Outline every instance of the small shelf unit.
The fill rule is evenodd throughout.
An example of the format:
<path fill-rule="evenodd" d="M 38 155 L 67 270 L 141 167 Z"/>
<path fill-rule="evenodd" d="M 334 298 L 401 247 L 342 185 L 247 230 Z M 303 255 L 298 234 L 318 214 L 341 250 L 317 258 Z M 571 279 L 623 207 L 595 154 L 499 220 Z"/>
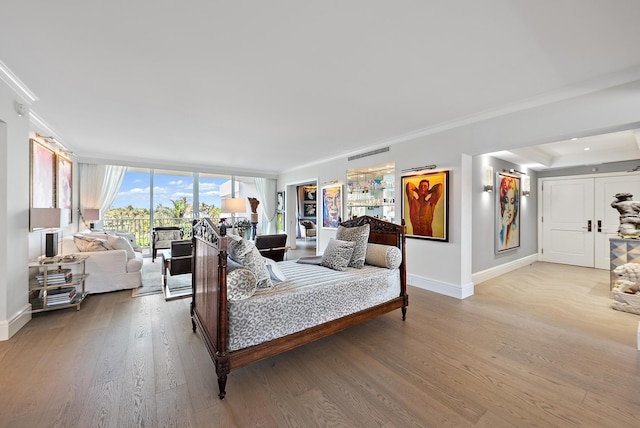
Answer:
<path fill-rule="evenodd" d="M 88 256 L 63 257 L 43 258 L 29 262 L 29 269 L 38 269 L 36 275 L 42 274 L 42 283 L 35 276 L 29 280 L 29 300 L 32 306 L 32 313 L 42 312 L 74 307 L 80 311 L 80 305 L 87 295 L 85 288 L 85 281 L 89 274 L 85 272 L 85 262 Z M 75 288 L 75 295 L 68 301 L 61 301 L 51 302 L 49 298 L 51 291 L 71 287 Z M 55 281 L 52 285 L 51 275 L 62 269 L 70 269 L 73 271 L 71 277 L 62 282 Z"/>

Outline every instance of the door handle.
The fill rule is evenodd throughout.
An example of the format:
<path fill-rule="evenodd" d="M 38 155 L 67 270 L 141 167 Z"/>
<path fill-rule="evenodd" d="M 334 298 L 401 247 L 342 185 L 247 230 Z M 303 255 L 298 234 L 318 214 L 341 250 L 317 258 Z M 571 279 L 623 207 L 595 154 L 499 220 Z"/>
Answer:
<path fill-rule="evenodd" d="M 597 223 L 597 230 L 598 232 L 602 232 L 602 220 L 598 220 Z"/>
<path fill-rule="evenodd" d="M 588 220 L 587 231 L 590 232 L 592 231 L 592 220 Z"/>

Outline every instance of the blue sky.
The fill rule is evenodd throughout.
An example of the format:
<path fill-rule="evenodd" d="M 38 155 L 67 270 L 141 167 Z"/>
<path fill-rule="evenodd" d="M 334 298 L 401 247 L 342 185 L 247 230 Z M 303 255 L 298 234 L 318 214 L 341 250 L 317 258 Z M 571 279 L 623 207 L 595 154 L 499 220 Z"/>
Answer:
<path fill-rule="evenodd" d="M 150 195 L 149 173 L 128 171 L 125 175 L 120 189 L 111 207 L 118 208 L 125 207 L 130 205 L 137 208 L 148 208 Z M 193 179 L 191 175 L 187 176 L 154 174 L 154 207 L 160 205 L 172 207 L 171 200 L 176 200 L 186 195 L 188 202 L 193 202 L 192 192 L 193 188 Z M 230 179 L 223 177 L 208 178 L 200 177 L 200 204 L 202 202 L 220 207 L 220 185 Z"/>

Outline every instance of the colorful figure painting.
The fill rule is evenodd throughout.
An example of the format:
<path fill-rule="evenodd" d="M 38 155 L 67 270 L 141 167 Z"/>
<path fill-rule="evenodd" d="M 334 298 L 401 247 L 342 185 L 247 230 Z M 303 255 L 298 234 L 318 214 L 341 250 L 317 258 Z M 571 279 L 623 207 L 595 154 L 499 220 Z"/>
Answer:
<path fill-rule="evenodd" d="M 501 172 L 497 173 L 496 194 L 496 252 L 498 253 L 514 249 L 520 247 L 520 178 Z"/>
<path fill-rule="evenodd" d="M 325 228 L 337 228 L 340 222 L 342 214 L 342 185 L 326 186 L 322 188 L 322 226 Z"/>
<path fill-rule="evenodd" d="M 402 185 L 404 192 L 402 211 L 402 217 L 407 227 L 407 237 L 447 241 L 448 237 L 448 170 L 430 173 L 402 177 Z"/>

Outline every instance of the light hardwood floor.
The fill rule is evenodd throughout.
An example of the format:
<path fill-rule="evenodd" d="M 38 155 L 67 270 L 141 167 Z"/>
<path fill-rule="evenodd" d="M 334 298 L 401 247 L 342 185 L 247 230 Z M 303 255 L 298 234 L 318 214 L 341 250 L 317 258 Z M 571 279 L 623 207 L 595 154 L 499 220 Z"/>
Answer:
<path fill-rule="evenodd" d="M 192 334 L 188 299 L 165 302 L 161 295 L 132 298 L 130 290 L 88 297 L 80 311 L 66 310 L 38 315 L 10 340 L 0 343 L 0 427 L 145 427 L 168 426 L 216 427 L 530 427 L 640 427 L 640 353 L 635 349 L 639 316 L 609 309 L 608 272 L 539 262 L 478 285 L 474 296 L 461 301 L 411 287 L 407 321 L 403 323 L 398 310 L 311 344 L 232 372 L 228 379 L 226 400 L 218 400 L 215 371 L 198 333 Z"/>

